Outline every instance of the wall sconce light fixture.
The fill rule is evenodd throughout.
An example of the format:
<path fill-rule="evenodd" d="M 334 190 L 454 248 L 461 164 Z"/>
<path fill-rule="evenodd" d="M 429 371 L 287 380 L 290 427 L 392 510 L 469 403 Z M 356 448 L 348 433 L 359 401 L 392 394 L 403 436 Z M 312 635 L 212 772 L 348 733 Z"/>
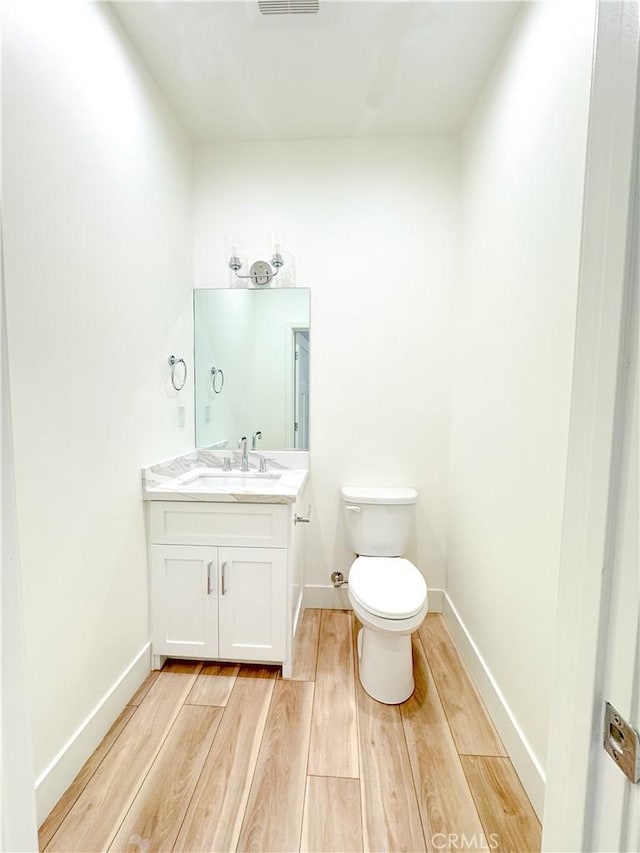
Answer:
<path fill-rule="evenodd" d="M 284 263 L 283 257 L 280 251 L 280 247 L 277 243 L 274 247 L 274 252 L 271 260 L 271 264 L 265 261 L 258 260 L 253 263 L 249 270 L 249 275 L 239 275 L 238 271 L 242 268 L 242 263 L 239 257 L 238 250 L 234 245 L 228 266 L 235 274 L 238 279 L 242 279 L 251 280 L 254 286 L 259 287 L 267 287 L 278 274 Z"/>

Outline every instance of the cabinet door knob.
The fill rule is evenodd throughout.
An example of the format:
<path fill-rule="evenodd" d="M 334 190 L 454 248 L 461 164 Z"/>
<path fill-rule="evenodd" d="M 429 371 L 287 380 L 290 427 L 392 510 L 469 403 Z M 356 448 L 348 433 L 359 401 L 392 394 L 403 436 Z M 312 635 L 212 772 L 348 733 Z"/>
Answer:
<path fill-rule="evenodd" d="M 225 595 L 228 589 L 226 581 L 226 573 L 227 563 L 226 561 L 222 563 L 221 570 L 221 589 L 222 595 Z"/>
<path fill-rule="evenodd" d="M 212 573 L 213 561 L 210 561 L 207 565 L 207 594 L 210 596 L 213 590 L 212 581 Z"/>

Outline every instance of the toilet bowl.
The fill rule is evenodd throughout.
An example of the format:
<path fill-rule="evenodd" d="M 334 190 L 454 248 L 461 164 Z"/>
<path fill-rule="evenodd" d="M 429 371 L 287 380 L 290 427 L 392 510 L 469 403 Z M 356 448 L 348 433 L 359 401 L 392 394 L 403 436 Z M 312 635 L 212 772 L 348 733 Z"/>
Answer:
<path fill-rule="evenodd" d="M 349 599 L 356 615 L 363 626 L 358 635 L 359 678 L 367 693 L 379 701 L 388 704 L 398 704 L 409 698 L 414 689 L 411 635 L 422 624 L 428 609 L 426 584 L 421 574 L 411 562 L 400 557 L 358 557 L 351 567 L 349 577 Z"/>
<path fill-rule="evenodd" d="M 428 609 L 427 587 L 422 575 L 413 563 L 401 556 L 408 542 L 417 492 L 412 489 L 380 489 L 344 487 L 342 493 L 347 521 L 347 532 L 354 551 L 358 554 L 349 571 L 348 596 L 355 613 L 362 625 L 358 638 L 359 677 L 366 692 L 378 701 L 388 704 L 399 704 L 410 697 L 414 689 L 411 635 L 422 624 Z"/>

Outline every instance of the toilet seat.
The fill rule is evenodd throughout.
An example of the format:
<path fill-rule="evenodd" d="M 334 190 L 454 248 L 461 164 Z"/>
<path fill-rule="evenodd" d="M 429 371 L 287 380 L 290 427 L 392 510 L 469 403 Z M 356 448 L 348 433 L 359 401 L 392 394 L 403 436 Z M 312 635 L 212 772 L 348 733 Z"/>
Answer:
<path fill-rule="evenodd" d="M 427 595 L 427 587 L 423 576 L 412 562 L 400 557 L 362 557 L 357 558 L 352 565 L 349 574 L 349 592 L 354 601 L 364 610 L 377 617 L 392 620 L 402 620 L 411 618 L 420 612 L 424 606 Z"/>

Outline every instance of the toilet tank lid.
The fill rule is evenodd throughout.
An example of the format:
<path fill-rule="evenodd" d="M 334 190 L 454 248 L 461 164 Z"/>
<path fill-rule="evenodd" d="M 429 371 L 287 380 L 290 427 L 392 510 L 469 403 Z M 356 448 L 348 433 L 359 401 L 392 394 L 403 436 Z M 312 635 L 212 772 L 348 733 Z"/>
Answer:
<path fill-rule="evenodd" d="M 389 505 L 396 504 L 415 504 L 418 498 L 418 494 L 416 490 L 412 488 L 382 488 L 350 486 L 344 486 L 341 491 L 343 499 L 346 503 L 363 504 L 385 504 Z"/>

